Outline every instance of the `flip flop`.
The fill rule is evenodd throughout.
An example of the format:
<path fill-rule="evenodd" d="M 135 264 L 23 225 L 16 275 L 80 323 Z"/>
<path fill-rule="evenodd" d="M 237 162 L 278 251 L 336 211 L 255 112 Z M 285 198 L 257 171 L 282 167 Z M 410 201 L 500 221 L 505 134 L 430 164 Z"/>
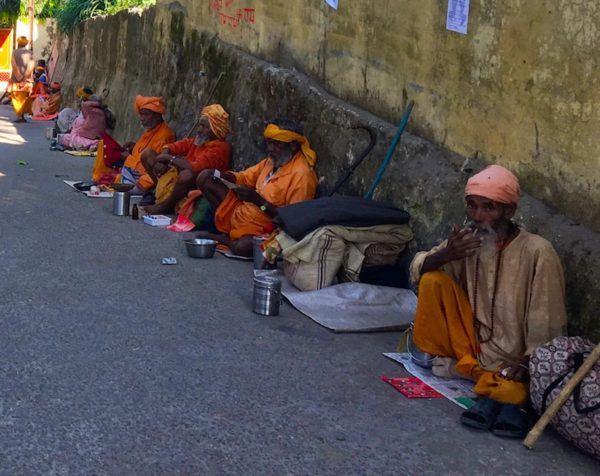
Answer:
<path fill-rule="evenodd" d="M 509 404 L 504 404 L 501 408 L 495 422 L 492 427 L 492 433 L 499 437 L 514 438 L 524 438 L 531 427 L 530 419 L 526 411 L 517 405 Z"/>
<path fill-rule="evenodd" d="M 461 423 L 472 428 L 482 430 L 487 430 L 491 428 L 494 423 L 502 405 L 499 403 L 486 397 L 482 397 L 469 409 L 463 412 L 460 419 Z"/>

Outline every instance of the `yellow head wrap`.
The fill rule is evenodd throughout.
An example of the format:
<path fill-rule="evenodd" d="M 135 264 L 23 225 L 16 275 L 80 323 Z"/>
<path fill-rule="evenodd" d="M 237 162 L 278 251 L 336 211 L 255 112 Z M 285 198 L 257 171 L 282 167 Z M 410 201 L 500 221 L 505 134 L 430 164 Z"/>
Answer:
<path fill-rule="evenodd" d="M 17 43 L 18 47 L 24 47 L 28 45 L 29 41 L 27 37 L 23 36 L 19 36 L 17 39 Z"/>
<path fill-rule="evenodd" d="M 207 118 L 212 132 L 220 139 L 224 139 L 229 131 L 229 115 L 220 104 L 213 104 L 203 108 L 201 112 L 201 117 L 203 116 Z"/>
<path fill-rule="evenodd" d="M 83 99 L 84 101 L 88 100 L 93 93 L 92 89 L 82 87 L 77 90 L 76 96 L 79 98 Z"/>
<path fill-rule="evenodd" d="M 315 166 L 317 159 L 317 153 L 311 148 L 308 140 L 305 136 L 289 130 L 280 128 L 280 127 L 274 124 L 268 124 L 264 132 L 264 138 L 281 142 L 289 143 L 294 142 L 298 142 L 301 148 L 301 151 L 311 168 Z"/>

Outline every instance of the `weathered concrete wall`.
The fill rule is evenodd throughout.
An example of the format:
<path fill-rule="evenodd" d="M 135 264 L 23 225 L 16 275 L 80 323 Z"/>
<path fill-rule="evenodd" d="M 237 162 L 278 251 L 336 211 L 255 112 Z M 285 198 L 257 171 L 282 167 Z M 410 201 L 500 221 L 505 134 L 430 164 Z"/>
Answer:
<path fill-rule="evenodd" d="M 164 95 L 168 103 L 170 121 L 180 135 L 187 132 L 201 102 L 198 98 L 210 89 L 211 81 L 201 77 L 198 71 L 206 71 L 213 81 L 221 70 L 226 73 L 214 96 L 231 113 L 235 168 L 239 168 L 253 162 L 263 154 L 261 136 L 265 119 L 286 116 L 304 122 L 307 135 L 319 155 L 318 174 L 326 178 L 321 188 L 326 192 L 367 144 L 367 134 L 350 129 L 352 125 L 365 124 L 377 129 L 378 144 L 345 189 L 344 193 L 363 194 L 370 184 L 395 132 L 393 125 L 326 92 L 314 81 L 300 73 L 265 62 L 223 42 L 213 35 L 199 32 L 191 27 L 184 10 L 176 6 L 151 9 L 140 15 L 123 13 L 108 18 L 89 21 L 61 44 L 58 69 L 66 93 L 72 95 L 75 87 L 85 84 L 99 89 L 110 88 L 109 102 L 117 114 L 120 126 L 117 134 L 121 139 L 134 137 L 141 132 L 131 106 L 135 94 Z M 413 215 L 418 247 L 428 246 L 447 235 L 450 223 L 461 223 L 463 214 L 462 190 L 471 168 L 478 168 L 482 163 L 473 161 L 466 170 L 463 166 L 464 158 L 415 135 L 405 134 L 376 197 L 406 208 Z M 526 195 L 518 217 L 531 231 L 538 232 L 552 240 L 562 257 L 567 273 L 571 332 L 600 339 L 600 329 L 596 312 L 600 305 L 600 242 L 597 234 L 559 215 L 536 199 Z"/>
<path fill-rule="evenodd" d="M 600 91 L 597 46 L 600 42 L 600 3 L 596 1 L 566 0 L 472 0 L 468 34 L 464 36 L 445 29 L 447 0 L 340 0 L 338 12 L 329 8 L 323 0 L 179 0 L 187 8 L 193 27 L 217 34 L 226 41 L 269 61 L 298 69 L 319 80 L 329 91 L 392 122 L 397 122 L 408 99 L 415 99 L 416 106 L 409 130 L 466 157 L 478 155 L 487 161 L 507 165 L 518 173 L 527 189 L 536 196 L 600 232 L 600 112 Z"/>

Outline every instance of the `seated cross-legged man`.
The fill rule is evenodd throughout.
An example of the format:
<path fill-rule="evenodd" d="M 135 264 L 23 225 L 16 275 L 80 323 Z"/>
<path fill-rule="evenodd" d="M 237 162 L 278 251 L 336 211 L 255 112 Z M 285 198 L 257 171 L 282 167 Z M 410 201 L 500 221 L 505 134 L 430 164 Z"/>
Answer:
<path fill-rule="evenodd" d="M 185 139 L 166 145 L 160 154 L 148 149 L 142 155 L 142 163 L 156 187 L 156 204 L 144 207 L 146 212 L 150 214 L 166 214 L 173 213 L 177 204 L 186 197 L 189 191 L 195 187 L 196 178 L 201 171 L 207 169 L 228 170 L 231 154 L 231 146 L 224 140 L 229 130 L 228 113 L 218 104 L 213 104 L 202 109 L 195 138 Z"/>
<path fill-rule="evenodd" d="M 522 408 L 528 400 L 528 360 L 533 350 L 563 333 L 566 323 L 563 270 L 556 252 L 548 241 L 517 226 L 512 220 L 519 202 L 520 189 L 518 179 L 502 166 L 492 165 L 470 178 L 465 189 L 466 211 L 469 224 L 462 229 L 456 226 L 447 241 L 427 252 L 417 253 L 411 265 L 412 280 L 420 285 L 413 339 L 418 349 L 433 355 L 433 371 L 437 376 L 469 378 L 475 382 L 474 391 L 480 397 L 474 406 L 462 414 L 461 423 L 479 429 L 491 429 L 497 436 L 522 437 L 528 429 L 528 418 Z"/>
<path fill-rule="evenodd" d="M 198 237 L 212 238 L 230 247 L 233 253 L 242 256 L 252 256 L 252 237 L 266 233 L 273 229 L 272 220 L 277 214 L 277 208 L 314 198 L 317 189 L 318 181 L 314 168 L 317 157 L 303 133 L 300 125 L 288 120 L 277 120 L 268 124 L 264 132 L 268 156 L 257 164 L 241 172 L 227 172 L 220 175 L 228 184 L 215 177 L 213 171 L 207 170 L 199 175 L 197 185 L 215 212 L 215 225 L 220 234 L 203 232 Z"/>
<path fill-rule="evenodd" d="M 40 96 L 35 99 L 32 104 L 32 110 L 34 118 L 40 120 L 49 120 L 55 118 L 59 111 L 62 100 L 61 87 L 60 83 L 56 82 L 51 82 L 48 96 Z"/>
<path fill-rule="evenodd" d="M 128 142 L 123 145 L 124 151 L 122 155 L 124 162 L 118 182 L 125 184 L 135 185 L 131 193 L 136 194 L 142 194 L 154 187 L 154 182 L 142 164 L 142 153 L 147 150 L 159 153 L 166 145 L 175 142 L 175 135 L 163 117 L 166 112 L 165 104 L 162 97 L 146 97 L 139 95 L 135 97 L 134 108 L 140 119 L 140 123 L 145 130 L 136 142 Z"/>

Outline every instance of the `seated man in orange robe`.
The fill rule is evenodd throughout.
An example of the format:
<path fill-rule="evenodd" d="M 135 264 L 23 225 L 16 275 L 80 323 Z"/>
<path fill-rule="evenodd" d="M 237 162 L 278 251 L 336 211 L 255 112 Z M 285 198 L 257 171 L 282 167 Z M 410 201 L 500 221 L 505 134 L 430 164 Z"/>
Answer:
<path fill-rule="evenodd" d="M 145 131 L 136 142 L 128 142 L 123 145 L 124 151 L 122 155 L 124 162 L 121 172 L 121 176 L 117 178 L 116 182 L 135 185 L 131 193 L 142 194 L 154 187 L 153 179 L 147 173 L 142 162 L 142 155 L 146 150 L 158 153 L 168 144 L 175 141 L 175 135 L 163 117 L 166 112 L 165 102 L 162 97 L 147 97 L 139 95 L 135 97 L 134 108 L 140 119 L 141 124 Z"/>
<path fill-rule="evenodd" d="M 563 333 L 566 322 L 564 279 L 561 263 L 551 244 L 543 238 L 519 228 L 512 220 L 519 202 L 520 188 L 517 178 L 505 168 L 493 164 L 469 179 L 465 190 L 466 212 L 470 224 L 461 230 L 457 225 L 447 241 L 427 252 L 417 253 L 411 265 L 412 280 L 420 285 L 413 339 L 418 349 L 432 355 L 433 373 L 442 377 L 463 377 L 475 381 L 474 391 L 481 397 L 473 407 L 462 414 L 461 423 L 479 429 L 491 429 L 497 436 L 524 437 L 530 423 L 522 408 L 528 400 L 528 360 L 532 351 Z"/>
<path fill-rule="evenodd" d="M 36 97 L 32 105 L 32 110 L 34 118 L 38 120 L 50 120 L 55 118 L 58 114 L 62 100 L 61 87 L 60 83 L 56 82 L 52 82 L 49 91 L 49 95 Z"/>
<path fill-rule="evenodd" d="M 229 116 L 220 104 L 213 104 L 202 109 L 198 125 L 198 130 L 195 137 L 181 140 L 164 146 L 160 154 L 148 149 L 142 155 L 142 163 L 156 188 L 156 204 L 144 207 L 145 211 L 150 214 L 168 214 L 174 212 L 176 207 L 194 186 L 198 174 L 206 169 L 228 170 L 231 156 L 231 146 L 224 140 L 229 130 Z"/>
<path fill-rule="evenodd" d="M 318 181 L 314 168 L 317 157 L 298 124 L 287 120 L 279 120 L 269 123 L 264 132 L 268 156 L 257 164 L 241 172 L 227 172 L 219 176 L 229 183 L 216 178 L 213 171 L 206 171 L 199 175 L 197 185 L 215 212 L 215 226 L 222 234 L 201 233 L 198 237 L 211 238 L 229 246 L 233 253 L 242 256 L 252 256 L 252 237 L 273 231 L 272 219 L 277 215 L 277 208 L 314 198 L 317 189 Z"/>

